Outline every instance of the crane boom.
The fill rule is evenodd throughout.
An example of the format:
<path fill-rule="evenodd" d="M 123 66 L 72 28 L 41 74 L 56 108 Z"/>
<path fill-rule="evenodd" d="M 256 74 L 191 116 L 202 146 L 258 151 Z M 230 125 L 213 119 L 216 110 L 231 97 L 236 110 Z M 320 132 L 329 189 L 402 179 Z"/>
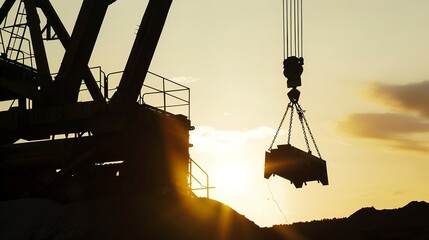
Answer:
<path fill-rule="evenodd" d="M 79 14 L 77 21 L 70 40 L 75 44 L 71 45 L 69 44 L 60 67 L 55 84 L 56 92 L 57 94 L 56 99 L 63 103 L 74 103 L 77 101 L 84 70 L 87 66 L 105 15 L 108 7 L 113 1 L 111 0 L 87 0 L 83 2 L 82 10 Z"/>
<path fill-rule="evenodd" d="M 126 105 L 135 103 L 142 87 L 152 59 L 164 25 L 167 17 L 168 12 L 172 2 L 172 0 L 150 0 L 147 7 L 130 54 L 123 74 L 117 91 L 116 91 L 111 100 L 113 104 L 117 104 Z"/>

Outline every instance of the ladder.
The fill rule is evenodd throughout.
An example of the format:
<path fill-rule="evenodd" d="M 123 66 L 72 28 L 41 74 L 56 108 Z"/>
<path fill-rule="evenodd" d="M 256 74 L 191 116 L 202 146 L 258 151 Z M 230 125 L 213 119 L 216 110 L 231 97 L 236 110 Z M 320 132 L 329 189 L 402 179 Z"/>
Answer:
<path fill-rule="evenodd" d="M 27 30 L 28 26 L 27 21 L 27 16 L 25 8 L 24 0 L 20 0 L 19 3 L 16 15 L 13 24 L 9 26 L 5 26 L 4 29 L 10 28 L 10 37 L 6 48 L 5 53 L 8 59 L 12 60 L 25 65 L 29 66 L 33 68 L 34 63 L 34 55 L 32 51 L 31 43 L 29 39 L 25 37 Z"/>

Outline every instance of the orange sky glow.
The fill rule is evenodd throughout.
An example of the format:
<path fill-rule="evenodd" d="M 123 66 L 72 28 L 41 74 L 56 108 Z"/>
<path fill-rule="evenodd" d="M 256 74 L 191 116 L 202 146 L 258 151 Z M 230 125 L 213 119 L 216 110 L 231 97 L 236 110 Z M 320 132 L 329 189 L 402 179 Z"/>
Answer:
<path fill-rule="evenodd" d="M 303 0 L 304 20 L 304 55 L 305 61 L 300 101 L 323 158 L 328 162 L 329 187 L 313 182 L 298 190 L 288 181 L 277 176 L 264 180 L 264 155 L 272 140 L 288 101 L 286 81 L 282 74 L 282 1 L 252 0 L 220 0 L 214 1 L 184 0 L 174 1 L 151 65 L 150 71 L 177 81 L 191 88 L 191 122 L 195 129 L 191 133 L 191 157 L 210 175 L 210 197 L 225 203 L 260 226 L 264 226 L 327 218 L 346 217 L 362 207 L 373 206 L 380 209 L 401 207 L 413 200 L 429 201 L 429 191 L 426 185 L 429 181 L 429 96 L 429 30 L 427 30 L 429 2 L 424 0 L 365 0 L 355 1 L 333 0 Z M 123 69 L 147 2 L 139 0 L 119 0 L 110 5 L 90 62 L 90 66 L 102 66 L 106 73 Z M 82 2 L 50 0 L 70 33 Z M 302 149 L 306 149 L 299 128 L 293 129 L 291 144 Z M 285 123 L 275 144 L 285 144 L 287 140 Z M 54 72 L 60 63 L 54 58 L 50 63 Z M 63 52 L 57 50 L 57 58 L 61 59 Z M 55 50 L 58 46 L 49 46 L 48 50 Z M 206 192 L 196 192 L 201 197 Z"/>

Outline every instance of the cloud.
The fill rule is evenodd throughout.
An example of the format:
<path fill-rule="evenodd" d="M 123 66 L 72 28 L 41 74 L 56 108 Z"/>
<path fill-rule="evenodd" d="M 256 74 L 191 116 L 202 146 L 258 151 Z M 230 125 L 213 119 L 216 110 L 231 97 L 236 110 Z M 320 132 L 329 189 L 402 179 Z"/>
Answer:
<path fill-rule="evenodd" d="M 405 134 L 427 132 L 429 131 L 429 123 L 428 123 L 420 118 L 408 115 L 392 113 L 356 113 L 351 115 L 350 115 L 344 120 L 339 123 L 339 127 L 344 131 L 356 136 L 375 138 L 387 138 L 396 136 L 400 136 Z"/>
<path fill-rule="evenodd" d="M 426 118 L 429 118 L 429 81 L 422 81 L 422 82 L 406 84 L 407 85 L 399 85 L 387 84 L 376 82 L 370 85 L 369 90 L 369 95 L 371 98 L 381 102 L 381 103 L 400 111 L 410 112 L 414 112 Z"/>
<path fill-rule="evenodd" d="M 403 191 L 396 191 L 392 192 L 392 195 L 395 196 L 400 196 L 405 194 L 405 192 Z"/>
<path fill-rule="evenodd" d="M 424 152 L 429 152 L 429 141 L 415 137 L 419 134 L 423 134 L 429 132 L 429 123 L 424 119 L 416 116 L 394 113 L 356 113 L 351 115 L 339 122 L 338 126 L 339 130 L 353 137 L 375 139 L 385 142 L 389 146 L 395 148 Z"/>
<path fill-rule="evenodd" d="M 195 130 L 191 132 L 191 141 L 194 145 L 194 150 L 200 152 L 218 152 L 220 148 L 222 151 L 226 151 L 238 148 L 243 146 L 248 141 L 254 139 L 263 139 L 267 137 L 273 137 L 276 130 L 271 128 L 262 126 L 252 129 L 240 131 L 235 130 L 231 131 L 227 130 L 219 130 L 214 128 L 210 126 L 197 126 Z M 284 134 L 282 131 L 280 134 Z"/>
<path fill-rule="evenodd" d="M 369 85 L 367 93 L 370 98 L 377 101 L 385 106 L 392 112 L 386 113 L 355 113 L 348 116 L 338 123 L 339 130 L 352 137 L 359 138 L 373 139 L 379 141 L 392 148 L 408 150 L 429 153 L 429 141 L 426 136 L 429 131 L 429 81 L 421 81 L 423 82 L 412 83 L 401 85 L 397 85 L 374 82 Z"/>

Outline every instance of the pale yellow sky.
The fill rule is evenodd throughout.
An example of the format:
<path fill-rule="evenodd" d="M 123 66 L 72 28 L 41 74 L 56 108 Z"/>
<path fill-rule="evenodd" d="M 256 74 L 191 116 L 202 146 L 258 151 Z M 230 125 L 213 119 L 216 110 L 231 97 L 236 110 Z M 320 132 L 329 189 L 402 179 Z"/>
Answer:
<path fill-rule="evenodd" d="M 151 66 L 150 70 L 164 76 L 184 81 L 191 89 L 192 124 L 197 128 L 192 133 L 191 157 L 207 170 L 216 189 L 211 190 L 211 196 L 229 205 L 259 225 L 264 226 L 317 219 L 348 216 L 361 207 L 392 208 L 400 207 L 413 200 L 429 200 L 429 176 L 428 105 L 416 103 L 429 101 L 427 94 L 413 94 L 418 89 L 422 92 L 429 92 L 429 45 L 428 14 L 429 2 L 425 0 L 304 0 L 304 69 L 301 102 L 321 152 L 328 164 L 329 186 L 312 183 L 301 189 L 296 189 L 286 180 L 277 177 L 263 180 L 264 153 L 268 148 L 287 103 L 285 79 L 282 75 L 281 0 L 268 1 L 264 0 L 174 0 L 173 4 Z M 91 61 L 92 66 L 101 65 L 106 73 L 123 69 L 147 2 L 140 0 L 119 0 L 110 6 Z M 81 2 L 51 0 L 70 32 Z M 294 131 L 292 144 L 304 147 L 299 131 Z M 221 175 L 235 178 L 235 184 L 226 184 L 220 179 Z M 287 141 L 285 135 L 281 135 L 276 143 L 283 144 Z M 420 147 L 413 150 L 410 145 Z"/>

